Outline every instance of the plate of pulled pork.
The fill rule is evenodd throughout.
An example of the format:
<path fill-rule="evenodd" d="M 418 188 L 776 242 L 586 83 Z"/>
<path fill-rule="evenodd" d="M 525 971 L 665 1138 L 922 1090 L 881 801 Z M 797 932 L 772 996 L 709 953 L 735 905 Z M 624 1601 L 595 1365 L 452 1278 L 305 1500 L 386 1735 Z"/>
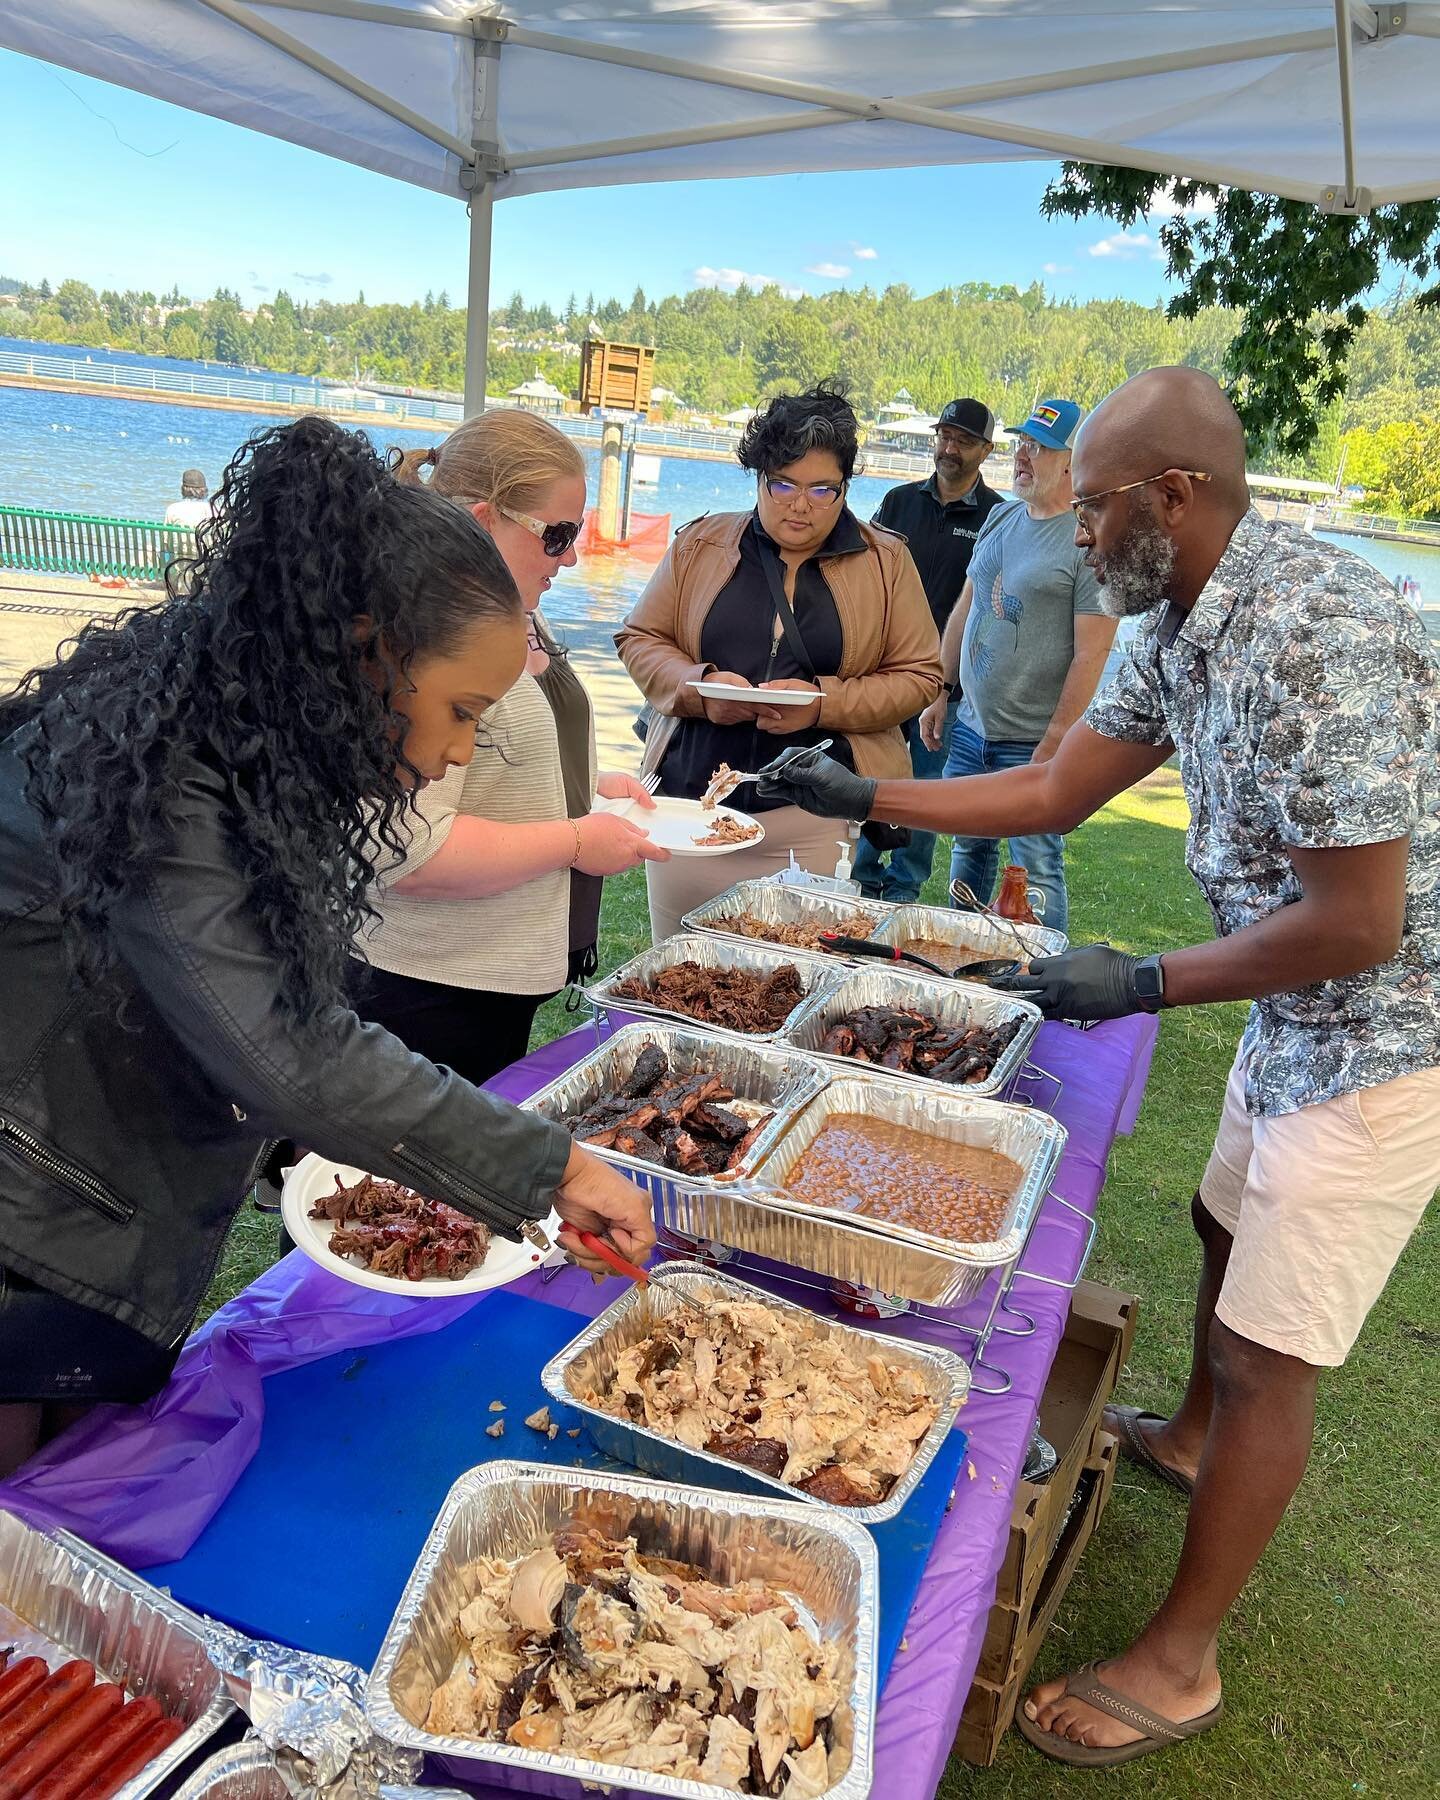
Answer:
<path fill-rule="evenodd" d="M 741 847 L 760 843 L 764 837 L 764 825 L 750 816 L 724 805 L 703 806 L 700 801 L 657 795 L 654 811 L 631 813 L 631 820 L 642 828 L 654 843 L 677 855 L 713 856 L 726 854 Z"/>
<path fill-rule="evenodd" d="M 544 1263 L 545 1253 L 530 1242 L 498 1236 L 469 1215 L 396 1182 L 375 1177 L 353 1167 L 337 1164 L 312 1153 L 303 1157 L 284 1179 L 281 1210 L 285 1227 L 298 1249 L 317 1265 L 356 1286 L 415 1297 L 454 1297 L 504 1286 Z M 539 1225 L 554 1243 L 561 1222 L 554 1212 Z"/>

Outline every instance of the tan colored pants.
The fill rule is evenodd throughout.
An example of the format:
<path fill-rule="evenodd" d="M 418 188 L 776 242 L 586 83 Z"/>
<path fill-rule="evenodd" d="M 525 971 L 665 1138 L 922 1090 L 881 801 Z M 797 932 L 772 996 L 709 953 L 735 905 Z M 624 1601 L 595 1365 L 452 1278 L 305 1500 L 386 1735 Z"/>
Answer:
<path fill-rule="evenodd" d="M 1341 1365 L 1440 1182 L 1440 1068 L 1429 1069 L 1272 1118 L 1253 1117 L 1244 1108 L 1244 1066 L 1238 1053 L 1230 1075 L 1215 1146 L 1200 1187 L 1201 1203 L 1234 1240 L 1215 1315 L 1240 1336 L 1315 1366 Z"/>
<path fill-rule="evenodd" d="M 789 866 L 791 849 L 799 866 L 814 874 L 832 875 L 841 854 L 839 846 L 846 836 L 846 821 L 817 818 L 796 807 L 784 807 L 755 815 L 765 828 L 765 838 L 759 844 L 716 857 L 674 856 L 667 863 L 646 863 L 647 885 L 652 938 L 655 943 L 680 931 L 682 916 L 739 882 L 772 874 Z"/>

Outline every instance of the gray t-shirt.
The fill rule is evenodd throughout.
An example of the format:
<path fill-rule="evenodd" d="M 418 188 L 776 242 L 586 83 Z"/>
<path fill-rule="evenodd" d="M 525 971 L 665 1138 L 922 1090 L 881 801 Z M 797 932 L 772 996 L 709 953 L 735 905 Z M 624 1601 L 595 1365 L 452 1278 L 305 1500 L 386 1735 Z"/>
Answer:
<path fill-rule="evenodd" d="M 1031 518 L 1023 501 L 994 509 L 982 528 L 968 569 L 974 592 L 962 642 L 959 670 L 961 692 L 960 719 L 988 740 L 1038 743 L 1047 729 L 1074 656 L 1074 615 L 1102 613 L 1096 580 L 1075 543 L 1072 511 L 1038 521 Z"/>

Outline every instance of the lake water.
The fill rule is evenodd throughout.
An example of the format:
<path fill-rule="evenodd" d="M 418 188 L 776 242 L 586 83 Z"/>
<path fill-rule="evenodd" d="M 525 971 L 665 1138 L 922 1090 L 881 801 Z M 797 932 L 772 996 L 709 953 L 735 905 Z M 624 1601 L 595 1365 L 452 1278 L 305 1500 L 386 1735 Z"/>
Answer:
<path fill-rule="evenodd" d="M 0 503 L 120 517 L 158 519 L 178 493 L 182 471 L 198 466 L 214 488 L 224 466 L 249 434 L 282 422 L 273 417 L 224 410 L 0 387 Z M 635 490 L 636 511 L 669 514 L 674 528 L 703 513 L 742 509 L 753 503 L 753 480 L 736 465 L 662 457 L 658 484 Z M 577 569 L 565 571 L 546 602 L 553 620 L 617 621 L 646 583 L 652 564 L 622 554 L 591 557 Z M 1440 550 L 1350 538 L 1337 540 L 1366 558 L 1393 580 L 1409 573 L 1433 608 L 1440 603 Z M 861 477 L 852 484 L 851 505 L 859 516 L 869 518 L 892 481 Z M 414 447 L 434 442 L 434 433 L 381 425 L 372 434 L 378 444 Z M 206 366 L 91 352 L 94 359 L 198 370 Z M 593 449 L 587 453 L 593 495 L 598 457 Z"/>

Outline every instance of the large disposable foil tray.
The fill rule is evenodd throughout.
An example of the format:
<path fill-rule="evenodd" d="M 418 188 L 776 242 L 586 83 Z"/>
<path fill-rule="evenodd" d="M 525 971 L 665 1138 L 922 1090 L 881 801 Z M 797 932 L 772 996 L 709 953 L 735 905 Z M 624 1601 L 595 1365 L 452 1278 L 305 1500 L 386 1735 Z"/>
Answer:
<path fill-rule="evenodd" d="M 976 912 L 915 904 L 889 908 L 873 936 L 875 941 L 895 948 L 912 939 L 934 939 L 952 945 L 974 945 L 974 960 L 1017 957 L 1017 935 L 1032 957 L 1058 955 L 1070 947 L 1066 934 L 1043 926 L 1014 922 L 998 920 Z M 926 973 L 913 965 L 901 965 L 919 974 Z"/>
<path fill-rule="evenodd" d="M 895 908 L 883 902 L 823 893 L 797 886 L 758 880 L 744 881 L 686 914 L 681 921 L 684 932 L 698 931 L 745 943 L 773 941 L 728 928 L 721 921 L 744 913 L 768 924 L 816 925 L 839 934 L 864 937 L 878 934 L 878 928 Z M 855 929 L 857 914 L 872 927 L 869 932 Z M 825 950 L 812 953 L 848 960 L 843 953 Z"/>
<path fill-rule="evenodd" d="M 918 974 L 901 973 L 889 967 L 852 967 L 816 995 L 787 1022 L 780 1040 L 855 1075 L 877 1074 L 887 1079 L 917 1085 L 927 1090 L 987 1097 L 1000 1094 L 1022 1069 L 1044 1017 L 1033 1003 L 990 990 L 980 984 Z M 827 1031 L 851 1012 L 866 1006 L 890 1006 L 916 1009 L 944 1024 L 964 1027 L 979 1023 L 988 1027 L 1018 1018 L 1021 1025 L 984 1081 L 951 1085 L 917 1073 L 886 1069 L 822 1051 L 819 1047 Z"/>
<path fill-rule="evenodd" d="M 692 1028 L 753 1044 L 780 1041 L 785 1031 L 795 1023 L 807 1006 L 843 976 L 847 969 L 827 956 L 787 950 L 774 946 L 694 933 L 668 937 L 586 988 L 587 999 L 598 1009 L 683 1021 Z M 615 990 L 631 978 L 650 983 L 665 970 L 688 960 L 704 968 L 742 968 L 764 977 L 788 963 L 796 968 L 804 990 L 802 999 L 777 1029 L 762 1033 L 736 1032 L 704 1022 L 650 1001 L 623 997 Z"/>
<path fill-rule="evenodd" d="M 835 1719 L 851 1750 L 848 1770 L 825 1791 L 824 1800 L 865 1800 L 871 1789 L 877 1676 L 878 1566 L 874 1540 L 862 1526 L 826 1510 L 789 1501 L 676 1488 L 636 1477 L 499 1460 L 465 1473 L 452 1487 L 407 1584 L 367 1684 L 365 1706 L 372 1725 L 389 1740 L 472 1766 L 472 1777 L 503 1780 L 502 1769 L 588 1785 L 705 1800 L 727 1800 L 730 1791 L 719 1786 L 548 1752 L 428 1732 L 422 1726 L 434 1688 L 449 1674 L 457 1651 L 453 1620 L 473 1596 L 464 1583 L 465 1566 L 480 1557 L 522 1558 L 549 1541 L 556 1528 L 576 1522 L 637 1540 L 640 1550 L 696 1563 L 722 1584 L 762 1577 L 791 1596 L 819 1636 L 843 1642 L 853 1667 L 849 1693 Z"/>
<path fill-rule="evenodd" d="M 247 1741 L 224 1749 L 200 1766 L 174 1795 L 174 1800 L 291 1800 L 291 1791 L 280 1774 L 270 1750 L 262 1743 Z"/>
<path fill-rule="evenodd" d="M 632 1286 L 547 1364 L 540 1376 L 548 1394 L 584 1415 L 590 1434 L 604 1452 L 651 1475 L 690 1487 L 715 1485 L 771 1494 L 817 1506 L 831 1506 L 775 1478 L 666 1436 L 601 1409 L 585 1396 L 601 1389 L 611 1377 L 619 1354 L 645 1336 L 657 1318 L 685 1304 L 671 1291 L 677 1287 L 700 1298 L 759 1302 L 775 1313 L 795 1315 L 862 1357 L 879 1353 L 890 1365 L 916 1371 L 939 1412 L 910 1465 L 883 1501 L 871 1507 L 832 1507 L 841 1515 L 870 1525 L 892 1518 L 902 1510 L 944 1442 L 969 1391 L 969 1369 L 959 1357 L 946 1350 L 865 1331 L 847 1323 L 821 1318 L 803 1307 L 696 1263 L 668 1263 L 663 1280 L 653 1283 L 645 1293 Z"/>
<path fill-rule="evenodd" d="M 934 1084 L 905 1083 L 870 1077 L 834 1080 L 807 1108 L 745 1187 L 723 1188 L 694 1186 L 678 1190 L 661 1209 L 664 1223 L 674 1232 L 707 1238 L 844 1282 L 936 1306 L 960 1307 L 977 1294 L 992 1270 L 1016 1262 L 1053 1178 L 1068 1135 L 1055 1119 L 1035 1109 L 1012 1106 Z M 993 1241 L 962 1243 L 841 1210 L 808 1206 L 783 1192 L 786 1177 L 831 1113 L 863 1113 L 934 1135 L 1007 1155 L 1020 1165 L 1023 1174 L 1006 1214 L 1003 1233 Z"/>
<path fill-rule="evenodd" d="M 652 1043 L 668 1055 L 674 1080 L 702 1071 L 719 1074 L 740 1101 L 772 1110 L 773 1116 L 735 1168 L 719 1179 L 739 1178 L 751 1172 L 807 1104 L 831 1079 L 830 1067 L 796 1051 L 711 1032 L 699 1026 L 686 1027 L 660 1022 L 623 1028 L 523 1104 L 557 1122 L 581 1116 L 601 1094 L 614 1091 L 630 1077 L 641 1050 Z M 661 1165 L 592 1144 L 593 1152 L 627 1171 L 658 1200 L 670 1183 L 694 1180 Z"/>
<path fill-rule="evenodd" d="M 202 1643 L 200 1621 L 170 1598 L 65 1531 L 36 1529 L 9 1512 L 0 1511 L 0 1644 L 16 1646 L 16 1656 L 42 1655 L 52 1668 L 74 1657 L 94 1663 L 99 1679 L 120 1684 L 131 1697 L 154 1696 L 166 1714 L 184 1721 L 184 1732 L 137 1776 L 118 1789 L 115 1800 L 138 1800 L 154 1791 L 216 1731 L 235 1710 Z"/>

